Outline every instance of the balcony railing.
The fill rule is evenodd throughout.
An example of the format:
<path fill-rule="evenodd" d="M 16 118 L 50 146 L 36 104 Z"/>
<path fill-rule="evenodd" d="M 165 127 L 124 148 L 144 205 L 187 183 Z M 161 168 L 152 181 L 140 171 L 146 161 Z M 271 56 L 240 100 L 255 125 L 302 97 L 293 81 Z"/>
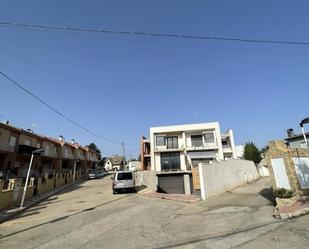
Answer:
<path fill-rule="evenodd" d="M 166 146 L 168 145 L 160 146 L 155 146 L 155 151 L 174 151 L 183 150 L 184 148 L 183 144 L 178 144 L 178 146 Z"/>
<path fill-rule="evenodd" d="M 48 150 L 46 150 L 40 155 L 48 157 L 57 157 L 57 152 L 52 151 Z"/>
<path fill-rule="evenodd" d="M 187 147 L 186 149 L 189 150 L 201 150 L 214 149 L 218 148 L 218 145 L 215 143 L 211 143 L 213 144 L 204 144 L 200 146 L 193 146 L 195 145 L 191 146 L 193 145 Z"/>
<path fill-rule="evenodd" d="M 75 158 L 74 157 L 72 153 L 64 153 L 64 158 L 71 159 Z"/>

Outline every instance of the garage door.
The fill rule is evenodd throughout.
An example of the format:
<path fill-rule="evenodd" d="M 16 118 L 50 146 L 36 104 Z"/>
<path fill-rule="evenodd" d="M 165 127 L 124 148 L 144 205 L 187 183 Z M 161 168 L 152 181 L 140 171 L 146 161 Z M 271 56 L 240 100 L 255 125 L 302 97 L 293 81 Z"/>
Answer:
<path fill-rule="evenodd" d="M 158 176 L 158 192 L 176 194 L 184 194 L 184 184 L 183 175 L 176 175 L 178 176 L 172 175 L 166 175 L 162 176 Z"/>

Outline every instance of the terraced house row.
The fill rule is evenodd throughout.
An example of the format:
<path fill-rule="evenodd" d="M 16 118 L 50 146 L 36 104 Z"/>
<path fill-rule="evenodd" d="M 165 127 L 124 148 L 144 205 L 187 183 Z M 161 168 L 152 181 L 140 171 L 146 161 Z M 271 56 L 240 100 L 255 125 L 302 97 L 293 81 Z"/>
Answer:
<path fill-rule="evenodd" d="M 96 152 L 86 147 L 81 146 L 73 140 L 67 143 L 62 135 L 57 139 L 37 134 L 30 130 L 26 130 L 15 127 L 6 122 L 6 124 L 0 123 L 0 209 L 11 205 L 16 204 L 20 201 L 29 165 L 32 152 L 38 149 L 45 149 L 40 155 L 34 156 L 26 198 L 30 197 L 73 182 L 74 174 L 76 180 L 87 177 L 89 169 L 95 168 L 98 162 L 98 157 Z"/>

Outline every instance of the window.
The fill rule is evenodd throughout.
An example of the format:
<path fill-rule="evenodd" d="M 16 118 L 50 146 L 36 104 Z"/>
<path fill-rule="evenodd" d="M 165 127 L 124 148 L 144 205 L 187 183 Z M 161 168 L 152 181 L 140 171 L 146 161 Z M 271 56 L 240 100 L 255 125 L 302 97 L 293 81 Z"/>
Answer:
<path fill-rule="evenodd" d="M 161 153 L 161 170 L 163 171 L 167 171 L 180 170 L 180 153 L 178 152 L 174 153 Z"/>
<path fill-rule="evenodd" d="M 130 172 L 126 172 L 120 173 L 120 171 L 117 175 L 117 180 L 132 180 L 133 177 L 131 176 L 134 175 Z"/>
<path fill-rule="evenodd" d="M 24 144 L 30 146 L 31 145 L 31 141 L 27 139 L 25 139 Z"/>
<path fill-rule="evenodd" d="M 212 132 L 208 132 L 210 133 L 205 133 L 204 135 L 205 143 L 215 143 L 214 133 Z"/>
<path fill-rule="evenodd" d="M 156 145 L 159 146 L 164 146 L 165 144 L 165 136 L 156 136 Z"/>
<path fill-rule="evenodd" d="M 54 154 L 55 153 L 57 152 L 56 147 L 53 148 L 53 149 Z"/>
<path fill-rule="evenodd" d="M 9 141 L 9 145 L 14 146 L 15 146 L 16 142 L 16 137 L 15 136 L 11 136 Z"/>
<path fill-rule="evenodd" d="M 178 138 L 177 136 L 175 137 L 166 137 L 167 148 L 170 149 L 177 149 L 178 147 Z"/>
<path fill-rule="evenodd" d="M 50 148 L 49 145 L 46 145 L 45 148 L 46 151 L 49 151 Z"/>
<path fill-rule="evenodd" d="M 201 147 L 203 146 L 203 142 L 202 135 L 191 135 L 191 143 L 192 147 Z"/>
<path fill-rule="evenodd" d="M 37 143 L 36 146 L 36 148 L 40 148 L 41 147 L 40 143 Z"/>
<path fill-rule="evenodd" d="M 227 140 L 222 140 L 222 145 L 225 145 L 223 146 L 228 145 L 229 145 Z"/>

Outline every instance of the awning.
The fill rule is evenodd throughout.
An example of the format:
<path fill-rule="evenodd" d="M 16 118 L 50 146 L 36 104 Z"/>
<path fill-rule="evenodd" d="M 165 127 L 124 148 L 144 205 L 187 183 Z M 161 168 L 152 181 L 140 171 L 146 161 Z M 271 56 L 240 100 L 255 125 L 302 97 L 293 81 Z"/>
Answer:
<path fill-rule="evenodd" d="M 203 158 L 216 158 L 216 155 L 214 151 L 201 151 L 197 152 L 188 152 L 188 156 L 192 159 Z"/>

